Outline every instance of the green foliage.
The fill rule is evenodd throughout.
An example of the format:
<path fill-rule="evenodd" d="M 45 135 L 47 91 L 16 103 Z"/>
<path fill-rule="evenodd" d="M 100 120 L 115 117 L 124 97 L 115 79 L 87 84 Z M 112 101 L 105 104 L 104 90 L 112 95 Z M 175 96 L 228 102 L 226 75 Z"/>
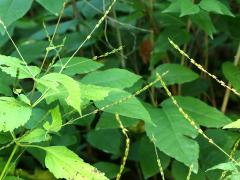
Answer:
<path fill-rule="evenodd" d="M 47 88 L 41 88 L 43 93 L 43 95 L 45 91 L 46 93 L 45 97 L 49 97 L 50 98 L 50 102 L 54 101 L 57 98 L 63 98 L 66 103 L 71 106 L 75 109 L 81 114 L 81 95 L 80 88 L 78 82 L 68 76 L 62 74 L 54 73 L 50 73 L 40 78 L 38 81 L 39 84 L 46 87 Z M 64 97 L 64 92 L 67 91 L 67 97 Z"/>
<path fill-rule="evenodd" d="M 92 84 L 100 86 L 109 87 L 115 88 L 122 89 L 128 88 L 134 85 L 141 77 L 128 71 L 127 70 L 114 68 L 115 69 L 110 69 L 103 71 L 98 71 L 90 73 L 84 77 L 81 81 L 81 82 L 89 84 Z"/>
<path fill-rule="evenodd" d="M 50 137 L 44 129 L 36 128 L 38 129 L 35 129 L 28 134 L 26 135 L 22 138 L 21 138 L 19 142 L 26 143 L 36 143 L 44 141 L 48 141 Z"/>
<path fill-rule="evenodd" d="M 132 95 L 131 94 L 125 91 L 119 90 L 118 91 L 114 91 L 109 94 L 103 101 L 99 101 L 95 103 L 98 108 L 100 109 L 110 104 L 114 104 L 110 107 L 103 110 L 106 112 L 112 113 L 114 114 L 119 113 L 120 115 L 132 118 L 140 119 L 146 122 L 147 123 L 152 123 L 151 117 L 150 116 L 148 112 L 138 99 L 135 97 L 129 98 L 129 100 L 122 102 L 116 102 Z"/>
<path fill-rule="evenodd" d="M 231 120 L 221 112 L 215 108 L 208 105 L 198 99 L 191 97 L 184 97 L 178 96 L 180 97 L 175 97 L 177 101 L 180 105 L 191 118 L 193 119 L 200 125 L 211 128 L 212 127 L 218 128 L 223 126 L 231 122 Z M 169 98 L 161 103 L 161 106 L 164 108 L 175 110 L 174 114 L 179 114 L 177 109 Z"/>
<path fill-rule="evenodd" d="M 156 73 L 161 74 L 167 72 L 167 73 L 163 78 L 167 85 L 180 84 L 187 82 L 188 82 L 192 81 L 198 78 L 198 75 L 191 70 L 185 67 L 178 64 L 165 64 L 158 66 L 153 73 L 152 77 L 151 78 L 152 80 L 156 78 Z M 159 83 L 155 85 L 157 86 L 155 87 L 160 87 L 160 83 Z"/>
<path fill-rule="evenodd" d="M 25 15 L 30 8 L 32 4 L 32 0 L 22 0 L 21 2 L 17 0 L 4 0 L 0 2 L 0 15 L 1 19 L 4 23 L 7 27 L 8 26 L 20 18 Z M 17 11 L 15 10 L 18 9 Z"/>
<path fill-rule="evenodd" d="M 0 108 L 1 106 L 0 113 L 0 120 L 1 118 L 0 125 L 0 131 L 5 131 L 3 132 L 11 131 L 25 124 L 30 118 L 32 111 L 31 107 L 28 105 L 11 97 L 0 97 Z M 16 117 L 18 117 L 17 120 L 16 122 Z"/>
<path fill-rule="evenodd" d="M 109 0 L 58 0 L 54 1 L 44 0 L 0 0 L 0 163 L 0 179 L 100 179 L 174 179 L 178 180 L 189 179 L 199 180 L 208 179 L 239 179 L 239 120 L 240 72 L 239 68 L 240 54 L 240 22 L 240 1 L 212 0 L 173 0 L 169 1 Z M 226 61 L 234 58 L 234 62 Z M 221 79 L 226 80 L 225 84 Z"/>
<path fill-rule="evenodd" d="M 96 169 L 90 165 L 84 162 L 74 153 L 65 147 L 63 146 L 53 146 L 51 147 L 45 147 L 44 150 L 46 151 L 46 155 L 45 162 L 47 168 L 53 173 L 56 178 L 75 179 L 87 179 L 85 178 L 93 179 L 97 179 L 102 180 L 107 179 L 105 176 Z"/>
<path fill-rule="evenodd" d="M 222 66 L 223 73 L 226 78 L 232 85 L 235 89 L 239 91 L 240 89 L 240 69 L 238 67 L 234 66 L 234 64 L 230 62 L 225 62 Z"/>
<path fill-rule="evenodd" d="M 63 71 L 64 74 L 71 76 L 78 74 L 85 74 L 98 69 L 99 68 L 103 66 L 103 65 L 90 59 L 89 59 L 82 57 L 74 57 L 68 64 L 66 67 Z M 59 71 L 66 62 L 68 61 L 69 57 L 68 57 L 60 59 L 60 60 L 53 66 L 57 73 Z"/>
<path fill-rule="evenodd" d="M 61 130 L 62 124 L 62 118 L 61 113 L 59 107 L 60 106 L 56 106 L 55 108 L 51 110 L 52 121 L 51 124 L 47 121 L 43 126 L 45 130 L 46 129 L 49 132 L 59 132 L 57 131 Z"/>
<path fill-rule="evenodd" d="M 198 135 L 197 131 L 192 128 L 190 124 L 186 121 L 182 115 L 174 113 L 175 107 L 171 108 L 167 107 L 162 107 L 164 108 L 160 109 L 149 107 L 148 109 L 152 119 L 156 126 L 151 125 L 147 124 L 146 127 L 146 131 L 149 138 L 151 139 L 154 137 L 156 140 L 156 146 L 162 151 L 166 154 L 174 158 L 188 166 L 193 165 L 193 171 L 196 172 L 198 171 L 198 165 L 199 147 L 198 143 L 194 139 Z M 174 144 L 174 148 L 170 148 L 173 146 Z"/>
<path fill-rule="evenodd" d="M 13 77 L 17 77 L 18 79 L 33 78 L 40 73 L 40 69 L 38 67 L 34 66 L 27 66 L 27 64 L 19 59 L 12 57 L 8 56 L 0 55 L 0 69 L 4 72 L 8 74 Z"/>
<path fill-rule="evenodd" d="M 52 3 L 51 1 L 45 0 L 37 0 L 37 2 L 43 6 L 45 8 L 52 13 L 56 15 L 59 15 L 60 12 L 63 7 L 64 0 L 57 0 L 56 2 Z"/>

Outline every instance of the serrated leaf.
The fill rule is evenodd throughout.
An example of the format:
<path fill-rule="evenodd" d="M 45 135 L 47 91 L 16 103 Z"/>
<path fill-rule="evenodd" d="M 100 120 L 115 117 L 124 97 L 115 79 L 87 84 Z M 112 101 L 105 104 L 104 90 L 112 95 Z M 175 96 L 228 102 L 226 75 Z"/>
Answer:
<path fill-rule="evenodd" d="M 3 21 L 6 26 L 8 26 L 20 18 L 25 15 L 30 8 L 32 3 L 32 0 L 20 0 L 22 1 L 16 0 L 1 0 L 0 3 L 0 17 L 2 21 Z"/>
<path fill-rule="evenodd" d="M 40 69 L 38 67 L 34 66 L 28 66 L 21 60 L 17 58 L 9 56 L 1 55 L 0 56 L 0 69 L 4 72 L 8 74 L 13 77 L 14 77 L 18 76 L 18 80 L 19 79 L 31 78 L 34 77 L 40 73 Z"/>
<path fill-rule="evenodd" d="M 64 97 L 65 98 L 64 101 L 69 105 L 79 112 L 81 115 L 81 95 L 80 90 L 79 83 L 70 77 L 66 75 L 58 73 L 50 73 L 38 79 L 38 83 L 46 88 L 42 88 L 42 87 L 38 85 L 39 90 L 43 93 L 46 89 L 50 89 L 46 95 L 45 97 L 53 96 L 53 99 L 60 98 L 60 99 Z M 67 97 L 65 97 L 66 93 L 61 91 L 66 90 L 67 92 Z"/>
<path fill-rule="evenodd" d="M 175 98 L 180 106 L 181 107 L 182 107 L 185 112 L 198 124 L 207 127 L 213 127 L 218 128 L 223 126 L 231 122 L 231 119 L 226 116 L 220 111 L 215 108 L 208 105 L 200 100 L 196 98 L 191 97 L 187 97 L 177 96 Z M 169 98 L 161 103 L 161 106 L 165 108 L 170 108 L 176 112 L 173 113 L 177 114 L 181 114 L 180 113 L 177 108 L 173 103 L 171 99 Z"/>
<path fill-rule="evenodd" d="M 71 76 L 78 74 L 85 74 L 98 69 L 104 65 L 102 64 L 97 62 L 91 59 L 90 59 L 83 57 L 75 57 L 71 59 L 64 70 L 63 69 L 63 74 L 65 74 Z M 54 69 L 55 72 L 59 72 L 62 67 L 69 59 L 69 57 L 65 57 L 65 58 L 60 59 L 57 63 L 53 65 Z"/>
<path fill-rule="evenodd" d="M 44 147 L 42 148 L 46 151 L 45 164 L 49 171 L 53 173 L 53 175 L 57 178 L 63 178 L 68 180 L 75 179 L 85 179 L 100 180 L 104 180 L 108 179 L 104 176 L 104 174 L 100 172 L 95 168 L 89 164 L 87 163 L 86 163 L 73 152 L 63 146 L 52 146 L 50 147 Z"/>
<path fill-rule="evenodd" d="M 50 137 L 44 129 L 38 128 L 33 130 L 28 134 L 23 136 L 24 137 L 20 139 L 19 142 L 22 143 L 36 143 L 40 142 L 47 141 L 51 138 Z"/>
<path fill-rule="evenodd" d="M 178 0 L 174 1 L 170 4 L 168 8 L 167 8 L 163 11 L 164 13 L 169 12 L 175 12 L 180 13 L 180 17 L 187 15 L 197 14 L 200 10 L 197 4 L 196 6 L 191 0 Z"/>
<path fill-rule="evenodd" d="M 226 78 L 232 85 L 237 91 L 240 91 L 240 69 L 238 67 L 234 66 L 234 64 L 230 62 L 225 62 L 222 66 L 223 73 Z"/>
<path fill-rule="evenodd" d="M 183 66 L 179 64 L 164 64 L 160 65 L 155 69 L 150 78 L 150 80 L 156 79 L 156 73 L 161 74 L 159 75 L 166 73 L 163 77 L 164 82 L 168 85 L 179 84 L 192 81 L 198 78 L 199 77 L 198 74 L 197 74 L 190 69 Z M 162 84 L 158 83 L 154 86 L 159 87 L 161 87 L 161 85 Z"/>
<path fill-rule="evenodd" d="M 124 69 L 121 69 L 113 68 L 103 71 L 98 71 L 90 73 L 84 77 L 81 81 L 83 83 L 88 84 L 92 84 L 100 86 L 110 87 L 114 88 L 123 89 L 128 88 L 132 86 L 141 78 L 140 76 L 133 73 Z"/>
<path fill-rule="evenodd" d="M 11 131 L 25 124 L 30 118 L 32 111 L 31 107 L 28 105 L 11 97 L 0 97 L 0 131 L 5 131 L 3 132 Z"/>
<path fill-rule="evenodd" d="M 200 7 L 205 10 L 209 12 L 213 12 L 219 14 L 226 15 L 234 17 L 234 14 L 229 10 L 227 6 L 226 6 L 221 2 L 218 0 L 201 0 L 201 2 L 199 4 Z"/>
<path fill-rule="evenodd" d="M 55 108 L 50 111 L 51 112 L 52 120 L 51 125 L 48 121 L 43 125 L 44 129 L 45 129 L 50 132 L 54 132 L 56 133 L 61 130 L 62 124 L 62 118 L 59 106 L 56 106 Z"/>
<path fill-rule="evenodd" d="M 157 125 L 155 126 L 150 124 L 146 124 L 146 131 L 149 138 L 152 139 L 154 135 L 154 137 L 156 146 L 162 151 L 169 156 L 170 156 L 183 163 L 188 167 L 193 166 L 193 172 L 197 173 L 198 169 L 199 146 L 200 145 L 193 139 L 197 137 L 198 133 L 187 121 L 181 114 L 175 113 L 175 109 L 170 107 L 166 108 L 164 107 L 160 109 L 151 107 L 148 107 L 148 110 L 151 116 L 152 121 Z"/>
<path fill-rule="evenodd" d="M 35 0 L 47 10 L 57 16 L 57 14 L 58 16 L 60 12 L 63 7 L 64 0 L 57 0 L 53 1 L 45 0 Z"/>
<path fill-rule="evenodd" d="M 129 117 L 131 118 L 140 119 L 146 122 L 147 123 L 152 123 L 151 117 L 150 116 L 148 112 L 142 104 L 136 97 L 132 97 L 127 100 L 116 104 L 116 102 L 130 96 L 131 94 L 125 91 L 121 90 L 115 90 L 117 91 L 112 91 L 103 101 L 99 101 L 95 102 L 96 105 L 99 109 L 108 105 L 111 104 L 115 103 L 115 104 L 109 107 L 104 109 L 103 111 L 108 112 L 114 114 L 118 113 L 123 116 Z"/>

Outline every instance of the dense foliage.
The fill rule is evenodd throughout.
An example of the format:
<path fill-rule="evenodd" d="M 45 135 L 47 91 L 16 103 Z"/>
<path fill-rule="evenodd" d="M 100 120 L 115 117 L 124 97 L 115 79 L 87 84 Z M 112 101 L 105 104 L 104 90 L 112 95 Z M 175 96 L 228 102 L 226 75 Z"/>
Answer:
<path fill-rule="evenodd" d="M 240 71 L 239 67 L 240 53 L 240 0 L 212 0 L 66 0 L 0 0 L 0 175 L 0 179 L 34 179 L 77 179 L 174 179 L 178 180 L 189 179 L 199 180 L 240 179 L 238 142 L 240 142 L 240 135 L 237 130 L 240 126 L 239 100 L 240 92 Z"/>

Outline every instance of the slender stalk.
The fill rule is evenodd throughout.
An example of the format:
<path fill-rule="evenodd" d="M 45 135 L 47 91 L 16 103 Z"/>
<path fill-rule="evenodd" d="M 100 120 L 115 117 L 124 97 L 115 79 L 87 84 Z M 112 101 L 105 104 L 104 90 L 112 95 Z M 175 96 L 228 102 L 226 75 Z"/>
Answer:
<path fill-rule="evenodd" d="M 187 26 L 187 32 L 189 32 L 192 24 L 190 19 L 188 19 Z M 182 87 L 181 85 L 178 85 L 178 95 L 181 95 Z M 181 57 L 181 65 L 184 65 L 185 56 L 183 54 Z M 183 51 L 186 52 L 187 48 L 187 43 L 185 43 L 183 47 Z"/>
<path fill-rule="evenodd" d="M 221 107 L 221 111 L 224 113 L 225 113 L 229 99 L 230 95 L 230 89 L 226 89 L 225 94 L 223 100 L 223 102 Z M 234 63 L 235 66 L 237 66 L 240 60 L 240 42 L 239 44 L 235 58 Z M 231 85 L 229 82 L 228 86 L 230 87 Z"/>
<path fill-rule="evenodd" d="M 116 33 L 118 44 L 118 46 L 122 46 L 122 40 L 121 33 L 119 27 L 120 26 L 116 23 L 115 22 L 116 29 Z M 126 66 L 124 55 L 124 53 L 123 49 L 120 50 L 120 54 L 119 57 L 120 55 L 121 65 L 124 69 Z M 116 21 L 117 19 L 117 17 L 116 12 L 114 7 L 113 10 L 113 16 Z"/>
<path fill-rule="evenodd" d="M 99 19 L 98 23 L 96 24 L 92 30 L 84 40 L 75 51 L 70 57 L 65 64 L 64 64 L 59 72 L 61 74 L 64 69 L 65 69 L 68 64 L 78 52 L 89 39 L 91 39 L 91 38 L 94 33 L 100 26 L 107 16 L 113 7 L 117 0 L 113 0 L 109 7 L 108 8 L 105 12 L 103 16 Z"/>
<path fill-rule="evenodd" d="M 0 176 L 0 180 L 3 180 L 5 176 L 5 175 L 7 172 L 9 166 L 18 148 L 18 145 L 15 145 L 12 152 L 11 153 L 6 164 L 5 165 L 3 170 Z"/>

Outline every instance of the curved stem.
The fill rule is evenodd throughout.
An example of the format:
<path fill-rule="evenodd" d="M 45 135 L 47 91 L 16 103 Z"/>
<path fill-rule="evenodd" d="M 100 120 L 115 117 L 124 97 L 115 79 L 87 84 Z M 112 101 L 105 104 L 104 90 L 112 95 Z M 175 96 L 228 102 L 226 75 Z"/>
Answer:
<path fill-rule="evenodd" d="M 8 159 L 7 163 L 5 165 L 0 177 L 0 180 L 3 180 L 5 176 L 6 173 L 7 175 L 7 171 L 11 161 L 18 148 L 18 145 L 15 145 L 12 152 L 11 153 L 9 158 Z"/>
<path fill-rule="evenodd" d="M 230 90 L 228 89 L 226 89 L 225 94 L 223 100 L 222 107 L 221 105 L 221 110 L 224 114 L 225 113 L 229 99 L 230 95 Z M 240 60 L 240 42 L 238 48 L 235 58 L 234 63 L 235 66 L 237 66 Z M 229 82 L 228 86 L 230 87 L 231 85 Z"/>

